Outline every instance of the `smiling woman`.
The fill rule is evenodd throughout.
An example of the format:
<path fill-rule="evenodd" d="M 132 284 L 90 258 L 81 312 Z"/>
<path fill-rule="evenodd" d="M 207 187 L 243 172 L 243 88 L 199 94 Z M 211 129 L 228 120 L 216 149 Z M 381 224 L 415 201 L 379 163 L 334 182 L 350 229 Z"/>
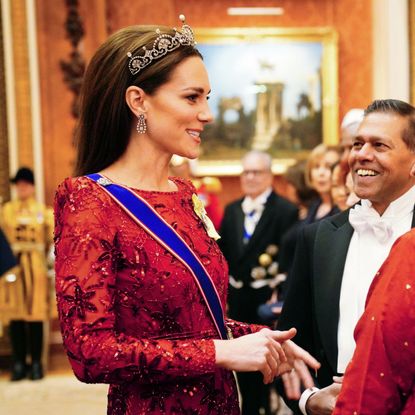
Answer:
<path fill-rule="evenodd" d="M 109 383 L 108 414 L 117 415 L 194 413 L 230 415 L 239 414 L 238 393 L 232 370 L 261 372 L 266 383 L 295 365 L 310 387 L 310 375 L 302 360 L 317 368 L 319 363 L 289 340 L 295 335 L 295 330 L 280 332 L 225 319 L 224 312 L 226 301 L 228 274 L 227 264 L 215 240 L 218 235 L 212 228 L 194 187 L 188 181 L 168 176 L 168 165 L 173 154 L 195 159 L 199 154 L 202 129 L 213 119 L 207 103 L 210 86 L 208 77 L 190 27 L 184 24 L 180 30 L 154 26 L 136 26 L 123 29 L 111 36 L 98 50 L 92 59 L 84 80 L 78 138 L 77 178 L 67 179 L 58 190 L 55 203 L 56 219 L 56 290 L 64 343 L 75 374 L 82 381 L 92 383 Z M 228 331 L 236 338 L 228 341 Z"/>
<path fill-rule="evenodd" d="M 142 114 L 145 118 L 148 125 L 148 134 L 141 136 L 138 144 L 141 152 L 148 147 L 149 154 L 158 159 L 165 154 L 169 157 L 174 154 L 193 159 L 199 156 L 201 139 L 200 134 L 203 130 L 205 124 L 212 121 L 212 115 L 207 103 L 207 96 L 210 91 L 210 87 L 207 72 L 200 57 L 191 57 L 178 64 L 172 73 L 168 82 L 163 85 L 152 95 L 147 94 L 143 89 L 137 86 L 130 86 L 126 92 L 127 103 L 134 114 Z"/>

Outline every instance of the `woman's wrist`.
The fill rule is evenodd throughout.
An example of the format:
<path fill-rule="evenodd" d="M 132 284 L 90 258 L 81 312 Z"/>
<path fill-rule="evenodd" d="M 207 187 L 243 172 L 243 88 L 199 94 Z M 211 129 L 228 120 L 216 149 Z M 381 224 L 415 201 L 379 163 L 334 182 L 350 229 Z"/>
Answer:
<path fill-rule="evenodd" d="M 227 359 L 227 350 L 228 350 L 227 346 L 228 340 L 215 340 L 217 339 L 213 340 L 213 341 L 215 349 L 215 359 L 216 365 L 222 367 L 226 367 Z"/>

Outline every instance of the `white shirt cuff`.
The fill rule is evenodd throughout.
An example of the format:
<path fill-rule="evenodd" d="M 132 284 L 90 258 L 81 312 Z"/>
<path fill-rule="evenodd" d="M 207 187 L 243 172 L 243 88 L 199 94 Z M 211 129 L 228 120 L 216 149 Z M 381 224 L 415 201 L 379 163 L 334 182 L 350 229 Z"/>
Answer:
<path fill-rule="evenodd" d="M 312 395 L 318 391 L 319 391 L 319 388 L 315 387 L 310 388 L 306 389 L 305 389 L 301 396 L 298 404 L 299 406 L 299 408 L 303 415 L 307 415 L 306 406 L 306 404 L 308 400 Z"/>

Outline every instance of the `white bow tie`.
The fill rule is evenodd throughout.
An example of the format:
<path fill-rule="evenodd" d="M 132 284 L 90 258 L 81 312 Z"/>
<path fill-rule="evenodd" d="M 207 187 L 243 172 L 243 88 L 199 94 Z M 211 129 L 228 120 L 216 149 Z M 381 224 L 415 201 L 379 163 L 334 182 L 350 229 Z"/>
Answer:
<path fill-rule="evenodd" d="M 393 230 L 391 224 L 386 221 L 375 212 L 371 210 L 366 206 L 356 205 L 349 213 L 349 221 L 352 226 L 356 232 L 361 233 L 365 231 L 371 231 L 374 235 L 377 240 L 382 244 L 387 242 L 389 238 L 393 235 Z"/>

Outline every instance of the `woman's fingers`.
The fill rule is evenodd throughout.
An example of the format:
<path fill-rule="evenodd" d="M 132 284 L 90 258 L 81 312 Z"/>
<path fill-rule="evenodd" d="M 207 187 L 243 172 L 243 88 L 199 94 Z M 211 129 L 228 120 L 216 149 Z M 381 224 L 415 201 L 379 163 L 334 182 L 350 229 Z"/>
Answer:
<path fill-rule="evenodd" d="M 275 349 L 271 348 L 270 353 L 266 355 L 268 365 L 271 370 L 269 383 L 270 382 L 274 379 L 278 372 L 279 366 L 279 356 Z"/>
<path fill-rule="evenodd" d="M 272 371 L 270 367 L 267 365 L 266 365 L 261 372 L 262 372 L 263 376 L 263 380 L 264 384 L 266 384 L 270 383 L 271 371 Z"/>
<path fill-rule="evenodd" d="M 260 369 L 264 376 L 264 383 L 270 383 L 277 376 L 281 362 L 285 362 L 287 359 L 284 351 L 280 343 L 274 339 L 275 335 L 275 332 L 269 329 L 264 329 L 259 332 L 263 337 L 265 351 L 264 356 L 266 360 L 264 367 Z"/>
<path fill-rule="evenodd" d="M 273 361 L 273 362 L 266 365 L 263 373 L 266 373 L 266 376 L 264 376 L 264 384 L 268 384 L 273 382 L 275 378 L 278 365 L 275 364 L 275 361 Z"/>
<path fill-rule="evenodd" d="M 216 352 L 216 361 L 218 365 L 227 369 L 245 372 L 259 370 L 263 375 L 265 383 L 269 383 L 278 375 L 292 369 L 297 359 L 303 360 L 312 368 L 318 368 L 319 364 L 311 355 L 290 340 L 296 333 L 296 329 L 291 329 L 287 331 L 273 331 L 269 329 L 263 329 L 258 332 L 243 336 L 237 339 L 231 340 L 214 340 Z M 305 365 L 303 363 L 299 368 L 299 376 L 303 379 L 307 385 L 312 384 L 311 378 Z"/>
<path fill-rule="evenodd" d="M 285 354 L 283 350 L 281 345 L 277 342 L 273 341 L 275 340 L 269 339 L 271 340 L 270 349 L 273 359 L 276 363 L 278 367 L 282 360 L 286 360 Z"/>
<path fill-rule="evenodd" d="M 284 331 L 280 331 L 276 330 L 272 331 L 273 335 L 272 336 L 274 339 L 275 340 L 281 343 L 291 339 L 295 336 L 297 332 L 295 328 L 291 328 L 291 329 Z"/>
<path fill-rule="evenodd" d="M 272 351 L 277 353 L 277 355 L 276 360 L 278 360 L 280 362 L 286 362 L 287 360 L 287 358 L 282 346 L 279 342 L 270 337 L 270 343 L 271 341 L 270 347 Z"/>

